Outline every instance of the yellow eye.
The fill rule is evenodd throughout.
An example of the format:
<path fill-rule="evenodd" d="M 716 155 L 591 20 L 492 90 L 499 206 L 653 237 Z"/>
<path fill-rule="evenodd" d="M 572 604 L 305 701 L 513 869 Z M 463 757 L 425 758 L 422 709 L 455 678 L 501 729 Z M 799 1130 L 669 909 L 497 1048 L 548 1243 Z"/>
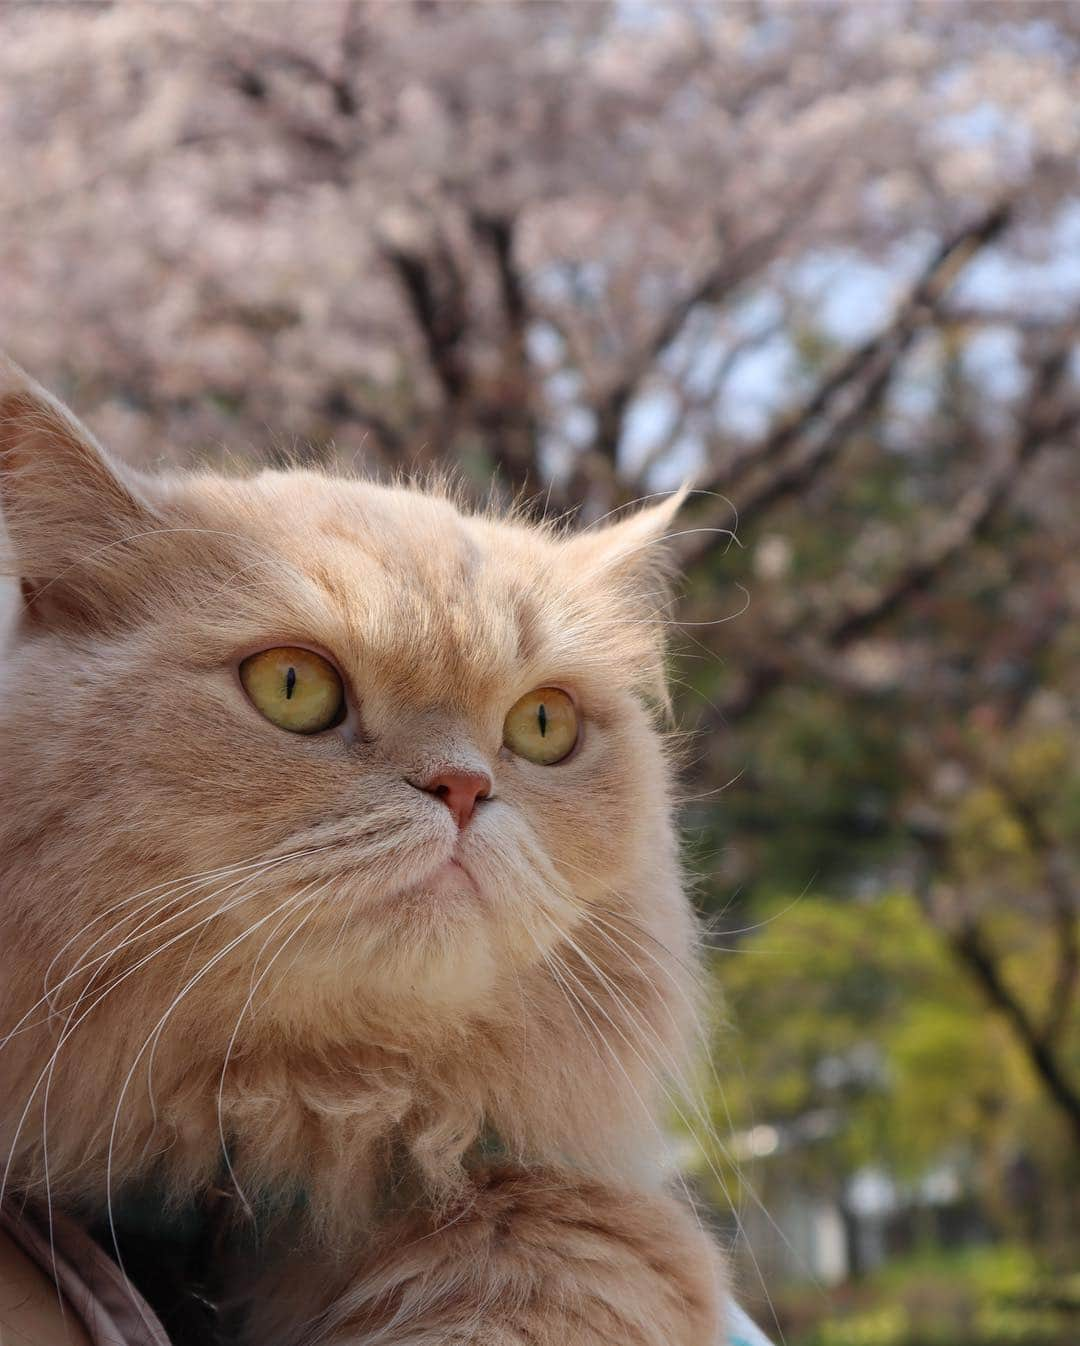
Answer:
<path fill-rule="evenodd" d="M 536 764 L 551 765 L 565 758 L 575 746 L 578 735 L 577 714 L 571 698 L 558 688 L 543 687 L 526 694 L 510 710 L 504 724 L 504 744 L 513 752 Z"/>
<path fill-rule="evenodd" d="M 344 690 L 340 676 L 328 661 L 312 651 L 298 647 L 283 646 L 269 649 L 253 655 L 241 662 L 239 671 L 242 684 L 250 700 L 265 717 L 280 728 L 295 733 L 312 734 L 328 728 L 343 718 L 345 706 Z"/>

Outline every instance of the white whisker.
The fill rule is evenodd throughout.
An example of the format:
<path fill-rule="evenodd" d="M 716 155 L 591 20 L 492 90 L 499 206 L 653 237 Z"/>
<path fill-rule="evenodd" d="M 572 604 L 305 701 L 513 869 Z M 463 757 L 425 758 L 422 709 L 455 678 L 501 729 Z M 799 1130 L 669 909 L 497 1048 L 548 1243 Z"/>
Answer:
<path fill-rule="evenodd" d="M 690 1135 L 697 1137 L 697 1133 L 677 1101 L 653 1067 L 600 1002 L 588 989 L 580 979 L 575 977 L 574 981 L 618 1035 L 620 1039 L 635 1057 Z M 703 1158 L 729 1205 L 763 1291 L 782 1344 L 785 1338 L 752 1245 L 746 1237 L 743 1223 L 722 1174 L 706 1148 L 699 1146 Z M 695 1102 L 686 1099 L 696 1118 L 705 1128 L 706 1136 L 724 1152 L 711 1123 Z M 612 983 L 564 931 L 564 939 L 585 962 L 607 985 L 609 991 L 613 990 Z M 568 975 L 573 975 L 564 962 L 563 966 Z M 646 1025 L 655 1035 L 655 1030 L 642 1019 Z"/>
<path fill-rule="evenodd" d="M 156 1035 L 160 1033 L 173 1013 L 193 987 L 237 947 L 294 900 L 291 896 L 246 928 L 217 951 L 185 985 L 173 999 L 153 1028 L 134 1058 L 120 1089 L 110 1131 L 106 1157 L 106 1205 L 107 1221 L 117 1263 L 123 1273 L 127 1277 L 119 1244 L 113 1201 L 113 1164 L 116 1139 L 123 1102 L 140 1060 Z M 138 1300 L 133 1296 L 133 1301 L 149 1330 L 151 1326 Z"/>
<path fill-rule="evenodd" d="M 216 1110 L 221 1150 L 229 1178 L 249 1217 L 254 1221 L 254 1213 L 234 1171 L 226 1140 L 223 1116 L 224 1087 L 230 1060 L 243 1020 L 251 1006 L 256 992 L 286 948 L 316 912 L 314 904 L 322 893 L 330 886 L 326 883 L 312 894 L 308 895 L 313 884 L 296 896 L 281 922 L 277 924 L 260 949 L 253 964 L 253 975 L 249 983 L 249 992 L 239 1012 L 227 1045 L 218 1084 L 216 1100 Z M 281 944 L 257 979 L 254 979 L 254 969 L 269 941 L 296 910 L 301 909 L 306 903 L 311 908 Z"/>
<path fill-rule="evenodd" d="M 63 1031 L 51 1056 L 34 1083 L 16 1126 L 0 1185 L 0 1203 L 7 1188 L 19 1138 L 36 1095 L 43 1082 L 51 1076 L 63 1046 L 74 1032 L 114 989 L 182 939 L 248 900 L 255 894 L 241 893 L 239 897 L 183 930 L 143 956 L 106 986 L 72 1023 L 73 1014 L 85 997 L 85 988 L 70 1011 Z M 261 873 L 245 876 L 245 881 L 262 877 Z"/>

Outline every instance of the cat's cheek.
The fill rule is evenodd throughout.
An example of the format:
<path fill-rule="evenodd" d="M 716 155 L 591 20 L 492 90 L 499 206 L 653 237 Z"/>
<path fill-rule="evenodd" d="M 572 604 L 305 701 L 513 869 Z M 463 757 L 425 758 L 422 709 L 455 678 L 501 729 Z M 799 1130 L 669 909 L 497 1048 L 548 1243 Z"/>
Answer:
<path fill-rule="evenodd" d="M 627 785 L 631 770 L 628 760 L 612 753 L 607 745 L 593 739 L 574 760 L 548 768 L 531 768 L 534 774 L 515 784 L 514 799 L 556 864 L 585 867 L 596 877 L 610 877 L 629 847 L 641 813 L 635 784 Z"/>

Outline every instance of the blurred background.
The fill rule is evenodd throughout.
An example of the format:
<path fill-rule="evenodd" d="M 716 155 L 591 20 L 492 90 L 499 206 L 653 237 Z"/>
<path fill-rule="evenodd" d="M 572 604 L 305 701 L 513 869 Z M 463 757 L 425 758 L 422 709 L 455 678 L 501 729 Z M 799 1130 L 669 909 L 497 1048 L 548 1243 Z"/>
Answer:
<path fill-rule="evenodd" d="M 0 9 L 0 345 L 69 401 L 117 453 L 143 463 L 306 461 L 384 472 L 452 468 L 469 492 L 527 498 L 538 513 L 574 511 L 583 523 L 690 477 L 698 485 L 675 541 L 683 564 L 672 665 L 685 752 L 683 822 L 716 992 L 707 1118 L 674 1117 L 678 1153 L 734 1253 L 739 1294 L 771 1333 L 794 1346 L 1076 1346 L 1080 1323 L 1080 5 L 1034 3 L 452 3 L 4 3 Z"/>

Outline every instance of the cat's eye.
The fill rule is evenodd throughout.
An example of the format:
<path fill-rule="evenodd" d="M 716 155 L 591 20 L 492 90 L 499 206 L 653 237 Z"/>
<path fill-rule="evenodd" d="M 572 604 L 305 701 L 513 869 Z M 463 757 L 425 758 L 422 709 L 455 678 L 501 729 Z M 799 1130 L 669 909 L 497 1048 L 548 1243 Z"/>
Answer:
<path fill-rule="evenodd" d="M 518 700 L 508 713 L 504 725 L 504 745 L 514 753 L 540 765 L 552 765 L 567 757 L 576 744 L 578 736 L 578 722 L 576 709 L 569 695 L 558 688 L 544 687 L 530 692 Z"/>
<path fill-rule="evenodd" d="M 299 734 L 314 734 L 333 726 L 345 717 L 345 695 L 341 677 L 329 661 L 313 651 L 300 647 L 283 646 L 268 649 L 247 658 L 240 664 L 239 671 L 241 682 L 250 700 L 263 716 L 282 729 Z"/>

